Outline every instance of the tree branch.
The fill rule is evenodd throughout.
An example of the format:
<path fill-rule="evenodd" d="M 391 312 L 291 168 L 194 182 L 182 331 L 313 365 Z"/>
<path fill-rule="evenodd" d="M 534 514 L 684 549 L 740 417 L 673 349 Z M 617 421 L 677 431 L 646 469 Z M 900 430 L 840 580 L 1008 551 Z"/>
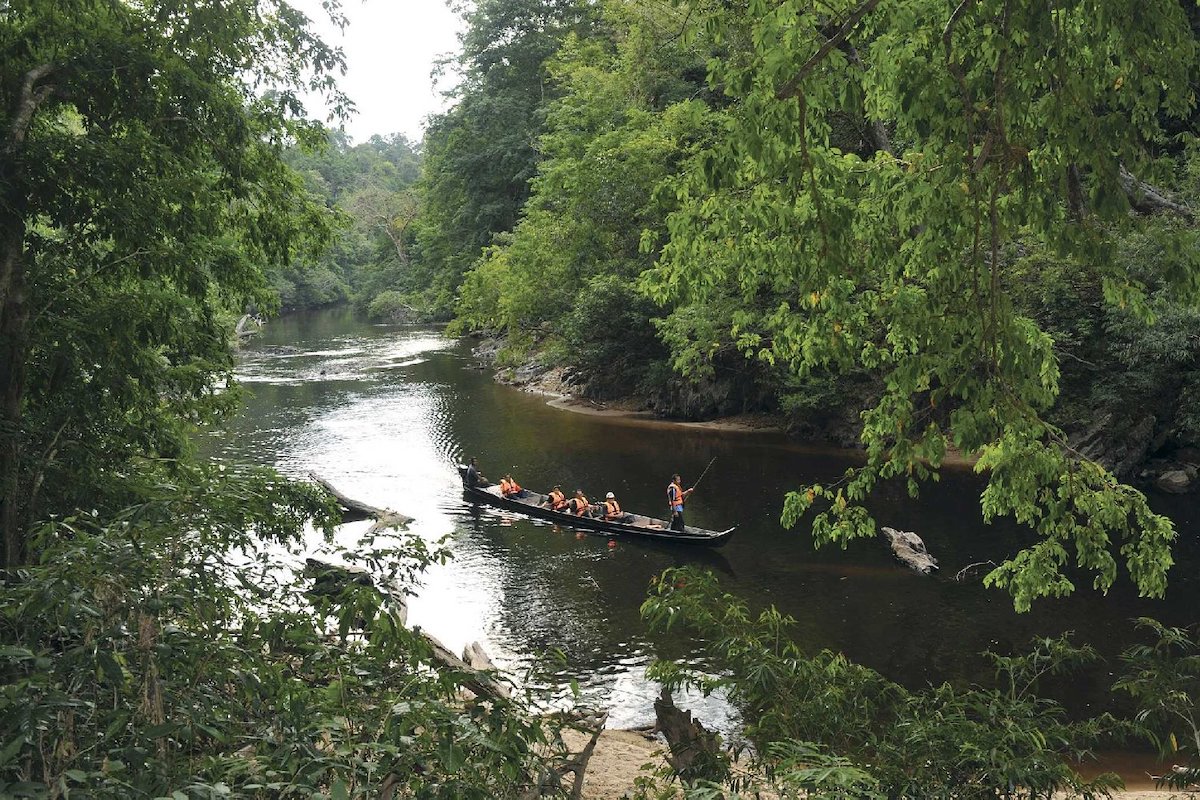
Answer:
<path fill-rule="evenodd" d="M 864 109 L 864 120 L 866 127 L 864 133 L 865 137 L 876 151 L 886 152 L 894 157 L 895 153 L 889 134 L 884 124 L 878 120 L 867 119 Z M 850 63 L 856 67 L 865 71 L 865 67 L 854 44 L 846 38 L 837 46 L 846 56 Z"/>
<path fill-rule="evenodd" d="M 36 83 L 53 72 L 53 64 L 46 63 L 33 68 L 26 73 L 23 80 L 19 98 L 14 109 L 13 117 L 5 150 L 11 152 L 24 141 L 34 115 L 39 105 L 50 95 L 55 87 L 49 85 L 35 88 Z"/>
<path fill-rule="evenodd" d="M 1176 202 L 1166 197 L 1162 190 L 1142 181 L 1130 172 L 1122 163 L 1119 167 L 1118 180 L 1134 209 L 1142 213 L 1153 213 L 1167 211 L 1180 215 L 1191 221 L 1195 220 L 1196 212 L 1189 207 Z"/>
<path fill-rule="evenodd" d="M 880 0 L 867 0 L 854 10 L 833 36 L 826 40 L 816 52 L 801 66 L 796 75 L 781 87 L 776 94 L 776 99 L 785 100 L 795 96 L 803 79 L 828 55 L 830 51 L 841 44 L 863 17 L 875 8 Z"/>

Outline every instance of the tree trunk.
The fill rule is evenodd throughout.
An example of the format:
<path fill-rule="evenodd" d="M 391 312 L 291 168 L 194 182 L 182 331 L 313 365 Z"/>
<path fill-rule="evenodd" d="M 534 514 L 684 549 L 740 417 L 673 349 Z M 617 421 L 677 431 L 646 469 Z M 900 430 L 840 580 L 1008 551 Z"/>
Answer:
<path fill-rule="evenodd" d="M 24 222 L 18 209 L 0 213 L 0 393 L 0 517 L 0 528 L 3 538 L 3 550 L 0 568 L 7 570 L 20 566 L 25 560 L 25 511 L 23 502 L 20 470 L 29 314 L 27 302 L 24 254 Z"/>
<path fill-rule="evenodd" d="M 0 394 L 0 536 L 2 540 L 0 570 L 14 569 L 25 562 L 27 504 L 21 479 L 24 397 L 26 389 L 28 330 L 30 315 L 27 299 L 25 238 L 29 199 L 20 171 L 20 155 L 38 109 L 54 91 L 54 86 L 42 82 L 55 71 L 51 63 L 37 65 L 24 74 L 20 89 L 9 108 L 9 129 L 4 132 L 3 149 L 0 153 L 0 185 L 5 191 L 0 200 Z"/>

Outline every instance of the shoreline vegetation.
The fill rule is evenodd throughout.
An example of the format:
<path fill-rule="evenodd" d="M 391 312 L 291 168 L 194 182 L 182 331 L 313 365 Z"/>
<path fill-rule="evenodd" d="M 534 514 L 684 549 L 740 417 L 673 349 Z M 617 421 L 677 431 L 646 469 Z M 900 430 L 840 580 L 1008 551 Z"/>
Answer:
<path fill-rule="evenodd" d="M 657 768 L 667 766 L 664 754 L 666 746 L 651 735 L 639 730 L 606 729 L 599 737 L 585 776 L 582 796 L 584 800 L 618 800 L 634 787 L 635 780 L 642 774 L 641 766 L 649 764 Z M 1131 758 L 1125 754 L 1106 755 L 1099 763 L 1085 764 L 1085 775 L 1099 772 L 1098 766 L 1117 771 L 1125 781 L 1126 789 L 1112 794 L 1114 800 L 1168 800 L 1172 798 L 1193 798 L 1197 796 L 1195 792 L 1172 791 L 1155 789 L 1154 782 L 1147 773 L 1148 759 Z M 565 737 L 572 750 L 584 746 L 586 738 L 583 734 L 571 732 Z"/>

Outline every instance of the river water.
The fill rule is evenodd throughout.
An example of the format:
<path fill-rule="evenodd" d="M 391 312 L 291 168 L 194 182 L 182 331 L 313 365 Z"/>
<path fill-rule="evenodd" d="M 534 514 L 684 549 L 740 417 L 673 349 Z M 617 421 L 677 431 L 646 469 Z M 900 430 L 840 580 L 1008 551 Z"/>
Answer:
<path fill-rule="evenodd" d="M 979 479 L 966 469 L 950 469 L 915 501 L 901 487 L 883 486 L 870 507 L 878 523 L 917 532 L 941 564 L 940 575 L 924 577 L 898 566 L 882 538 L 816 551 L 803 524 L 790 531 L 778 519 L 784 492 L 815 479 L 833 479 L 855 462 L 855 454 L 804 447 L 775 434 L 722 431 L 576 413 L 547 406 L 546 399 L 497 384 L 472 354 L 470 343 L 448 339 L 435 329 L 368 324 L 342 309 L 283 316 L 243 349 L 237 373 L 248 394 L 242 414 L 213 436 L 206 449 L 218 457 L 274 466 L 291 475 L 317 472 L 352 497 L 413 516 L 412 532 L 432 542 L 446 535 L 455 558 L 430 570 L 410 606 L 410 619 L 457 651 L 474 639 L 481 642 L 499 665 L 519 675 L 554 648 L 564 655 L 550 677 L 564 685 L 574 678 L 590 700 L 611 708 L 610 728 L 650 724 L 656 687 L 644 679 L 644 666 L 658 654 L 705 663 L 701 646 L 681 633 L 650 636 L 638 615 L 649 581 L 668 566 L 693 563 L 715 570 L 726 590 L 742 596 L 756 611 L 772 604 L 796 619 L 795 637 L 808 651 L 831 647 L 911 688 L 939 681 L 987 681 L 992 675 L 980 652 L 1021 650 L 1034 637 L 1070 631 L 1098 648 L 1107 661 L 1085 674 L 1051 687 L 1077 714 L 1113 706 L 1109 688 L 1119 651 L 1137 638 L 1131 619 L 1146 615 L 1179 625 L 1195 622 L 1200 608 L 1200 524 L 1194 499 L 1158 497 L 1154 505 L 1176 521 L 1181 538 L 1166 600 L 1140 600 L 1124 575 L 1105 597 L 1083 576 L 1071 598 L 1040 602 L 1032 613 L 1017 615 L 1007 595 L 983 588 L 978 577 L 957 583 L 955 573 L 971 563 L 999 560 L 1029 538 L 1010 523 L 983 525 L 978 507 Z M 509 470 L 523 485 L 543 490 L 555 482 L 596 499 L 613 490 L 627 509 L 659 514 L 670 473 L 679 470 L 688 486 L 713 458 L 717 459 L 688 506 L 688 524 L 711 528 L 739 527 L 730 543 L 719 551 L 622 542 L 611 548 L 606 540 L 466 503 L 454 465 L 473 454 L 493 481 Z M 701 720 L 728 730 L 733 714 L 719 699 L 689 698 Z"/>

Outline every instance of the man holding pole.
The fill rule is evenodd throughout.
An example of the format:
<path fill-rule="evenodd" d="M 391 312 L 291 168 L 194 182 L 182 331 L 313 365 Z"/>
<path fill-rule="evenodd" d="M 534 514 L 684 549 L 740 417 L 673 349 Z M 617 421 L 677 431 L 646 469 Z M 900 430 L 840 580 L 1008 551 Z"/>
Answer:
<path fill-rule="evenodd" d="M 668 503 L 671 513 L 670 529 L 676 531 L 684 531 L 684 506 L 686 497 L 694 491 L 695 487 L 684 490 L 681 485 L 681 476 L 677 473 L 672 476 L 672 480 L 667 489 L 667 495 Z"/>
<path fill-rule="evenodd" d="M 671 513 L 670 529 L 676 531 L 684 531 L 684 508 L 685 500 L 695 489 L 707 473 L 717 458 L 713 457 L 693 486 L 685 491 L 682 487 L 680 474 L 676 473 L 672 476 L 672 480 L 667 489 L 668 506 Z"/>

